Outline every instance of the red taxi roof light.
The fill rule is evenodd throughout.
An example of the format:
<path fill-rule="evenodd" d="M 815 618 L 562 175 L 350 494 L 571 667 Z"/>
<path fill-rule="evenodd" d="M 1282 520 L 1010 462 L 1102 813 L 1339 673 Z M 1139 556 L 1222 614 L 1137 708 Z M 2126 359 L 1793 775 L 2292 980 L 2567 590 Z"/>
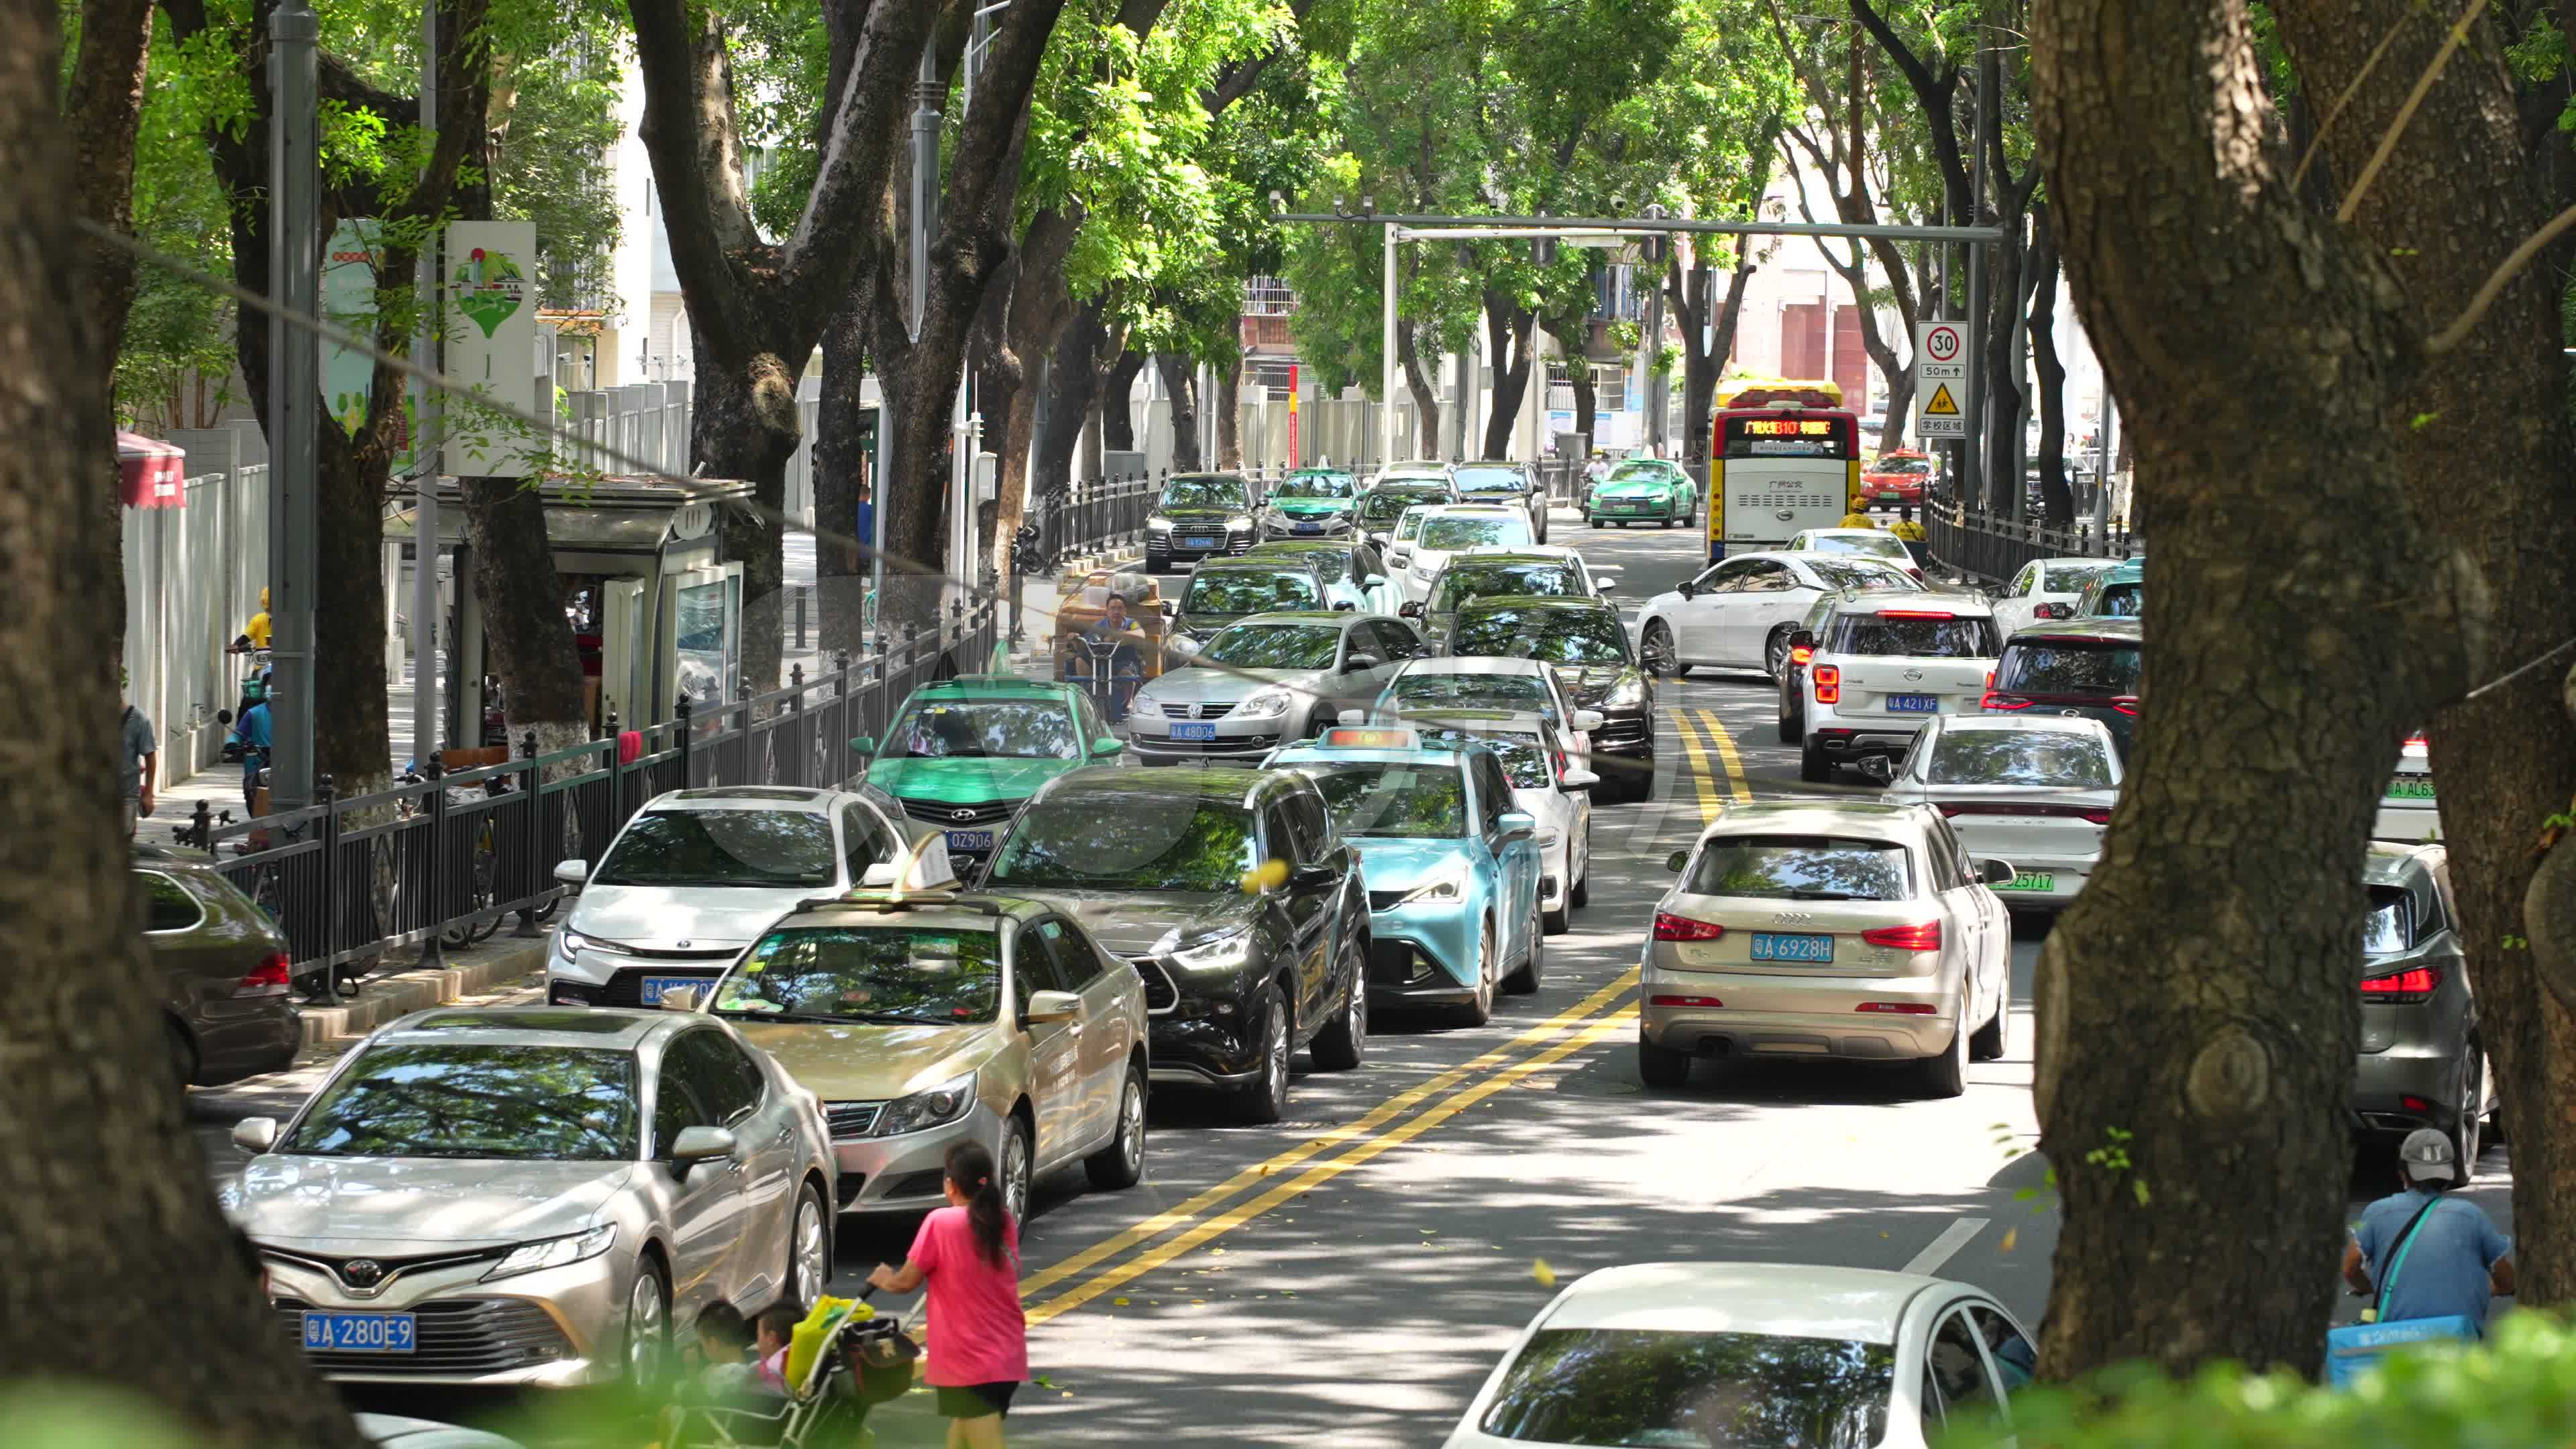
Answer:
<path fill-rule="evenodd" d="M 1668 942 L 1704 942 L 1721 939 L 1725 928 L 1721 925 L 1659 911 L 1653 920 L 1653 940 Z"/>
<path fill-rule="evenodd" d="M 1863 941 L 1869 944 L 1886 948 L 1911 951 L 1937 951 L 1942 947 L 1942 931 L 1940 922 L 1936 920 L 1864 930 L 1860 933 Z"/>
<path fill-rule="evenodd" d="M 2366 997 L 2405 999 L 2420 999 L 2429 997 L 2436 991 L 2444 975 L 2438 966 L 2415 966 L 2386 976 L 2364 979 L 2358 989 Z"/>

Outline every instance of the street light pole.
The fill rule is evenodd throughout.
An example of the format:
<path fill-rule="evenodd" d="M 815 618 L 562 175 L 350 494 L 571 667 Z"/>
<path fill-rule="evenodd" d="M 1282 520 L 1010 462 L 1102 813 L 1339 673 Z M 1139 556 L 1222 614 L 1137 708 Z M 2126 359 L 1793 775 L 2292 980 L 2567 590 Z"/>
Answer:
<path fill-rule="evenodd" d="M 1379 465 L 1381 469 L 1395 462 L 1397 363 L 1397 250 L 1402 228 L 1390 224 L 1383 228 L 1384 256 L 1382 322 L 1382 392 Z"/>
<path fill-rule="evenodd" d="M 414 479 L 414 567 L 410 632 L 413 657 L 413 755 L 424 768 L 438 746 L 441 692 L 437 687 L 436 630 L 439 597 L 437 569 L 441 523 L 438 488 L 442 463 L 433 443 L 442 395 L 431 387 L 416 387 L 415 424 L 411 434 Z M 420 244 L 415 270 L 420 320 L 414 337 L 415 360 L 430 370 L 441 370 L 437 298 L 442 255 L 440 232 L 435 228 Z M 424 135 L 434 135 L 438 124 L 437 87 L 437 6 L 433 1 L 422 6 L 419 123 Z"/>
<path fill-rule="evenodd" d="M 272 655 L 270 779 L 272 811 L 300 808 L 313 798 L 315 760 L 313 655 L 316 565 L 316 431 L 319 402 L 318 339 L 288 325 L 283 316 L 310 317 L 319 314 L 319 261 L 316 231 L 318 18 L 309 0 L 283 0 L 271 18 L 270 288 L 283 313 L 270 320 L 270 392 L 268 411 Z"/>

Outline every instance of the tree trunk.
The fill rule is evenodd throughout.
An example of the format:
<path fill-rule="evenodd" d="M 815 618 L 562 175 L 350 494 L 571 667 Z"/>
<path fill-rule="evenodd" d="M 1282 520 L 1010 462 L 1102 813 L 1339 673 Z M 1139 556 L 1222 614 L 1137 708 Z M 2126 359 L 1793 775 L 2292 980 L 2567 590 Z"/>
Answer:
<path fill-rule="evenodd" d="M 72 229 L 74 166 L 57 112 L 59 12 L 36 0 L 0 4 L 0 168 L 0 335 L 12 339 L 0 401 L 0 543 L 10 559 L 0 597 L 26 639 L 60 646 L 11 650 L 0 671 L 17 698 L 48 701 L 17 722 L 12 767 L 0 779 L 11 825 L 0 845 L 0 908 L 19 951 L 84 969 L 23 973 L 0 1027 L 0 1063 L 13 1106 L 0 1128 L 0 1359 L 17 1380 L 114 1388 L 210 1446 L 292 1443 L 358 1449 L 364 1442 L 338 1396 L 320 1383 L 278 1325 L 222 1212 L 176 1080 L 159 1005 L 163 976 L 141 945 L 142 913 L 115 813 L 113 734 L 96 723 L 117 718 L 113 656 L 84 646 L 120 595 L 118 536 L 89 501 L 113 445 L 103 336 L 85 266 L 89 244 Z M 69 1306 L 107 1301 L 153 1305 L 147 1313 L 84 1313 Z"/>
<path fill-rule="evenodd" d="M 1482 458 L 1499 460 L 1510 457 L 1517 418 L 1529 388 L 1532 371 L 1534 312 L 1504 294 L 1487 290 L 1484 301 L 1489 335 L 1496 350 L 1490 412 L 1483 440 Z"/>
<path fill-rule="evenodd" d="M 524 732 L 535 732 L 541 754 L 568 748 L 589 738 L 589 721 L 578 648 L 564 608 L 562 585 L 552 560 L 541 497 L 536 488 L 514 478 L 461 478 L 465 499 L 467 536 L 473 558 L 473 585 L 480 597 L 486 646 L 502 689 L 510 737 L 515 744 Z"/>
<path fill-rule="evenodd" d="M 2423 610 L 2386 607 L 2427 591 L 2420 532 L 2400 494 L 2387 421 L 2412 352 L 2395 281 L 2371 246 L 2301 207 L 2265 150 L 2260 60 L 2241 4 L 2143 8 L 2116 0 L 2048 0 L 2034 8 L 2034 111 L 2068 277 L 2140 445 L 2141 507 L 2155 530 L 2148 585 L 2158 600 L 2144 703 L 2103 866 L 2043 946 L 2036 977 L 2036 1106 L 2064 1212 L 2041 1348 L 2042 1372 L 2060 1380 L 2137 1357 L 2180 1372 L 2220 1358 L 2316 1370 L 2342 1243 L 2352 1154 L 2344 1115 L 2358 1035 L 2360 862 L 2402 732 L 2442 683 Z M 2296 650 L 2245 650 L 2243 639 L 2296 636 Z"/>
<path fill-rule="evenodd" d="M 2063 529 L 2073 524 L 2073 502 L 2066 469 L 2064 394 L 2066 370 L 2055 346 L 2053 325 L 2056 308 L 2059 260 L 2047 207 L 2038 204 L 2033 210 L 2037 238 L 2032 257 L 2035 280 L 2028 312 L 2027 326 L 2039 396 L 2042 423 L 2038 460 L 2043 518 L 2048 527 Z"/>
<path fill-rule="evenodd" d="M 867 303 L 854 294 L 832 318 L 821 339 L 822 364 L 812 465 L 819 649 L 826 659 L 845 651 L 855 658 L 873 647 L 865 623 L 865 593 L 873 573 L 872 539 L 858 536 L 858 489 L 862 482 L 873 484 L 877 470 L 874 452 L 875 408 L 863 402 L 862 383 L 866 373 Z"/>
<path fill-rule="evenodd" d="M 1133 348 L 1121 351 L 1100 390 L 1103 421 L 1102 438 L 1104 451 L 1136 452 L 1134 429 L 1133 391 L 1136 378 L 1147 360 L 1146 354 Z"/>
<path fill-rule="evenodd" d="M 80 8 L 80 43 L 63 90 L 63 118 L 74 154 L 75 208 L 79 217 L 121 234 L 131 234 L 136 145 L 153 15 L 151 0 L 84 0 Z M 137 290 L 137 261 L 130 254 L 95 241 L 85 244 L 91 313 L 108 345 L 100 352 L 101 380 L 112 396 L 114 361 Z M 112 458 L 103 454 L 88 467 L 94 485 L 82 494 L 80 505 L 95 512 L 110 538 L 122 538 L 122 505 Z M 99 600 L 99 612 L 90 618 L 87 636 L 110 657 L 123 658 L 127 600 L 121 586 Z M 122 577 L 121 545 L 111 556 L 118 578 Z"/>
<path fill-rule="evenodd" d="M 2570 946 L 2550 880 L 2565 881 L 2576 847 L 2561 839 L 2534 877 L 2546 817 L 2566 810 L 2576 787 L 2576 737 L 2557 661 L 2430 714 L 2430 745 L 2482 1032 L 2510 1124 L 2516 1274 L 2522 1303 L 2553 1306 L 2576 1299 L 2576 1003 L 2565 965 Z M 2466 577 L 2460 636 L 2439 651 L 2462 661 L 2471 686 L 2498 680 L 2576 636 L 2576 536 L 2565 507 L 2566 480 L 2576 466 L 2576 430 L 2569 425 L 2558 293 L 2568 265 L 2564 241 L 2512 281 L 2458 348 L 2432 361 L 2379 416 L 2393 432 L 2404 489 L 2430 530 L 2418 559 L 2449 558 Z M 2481 22 L 2465 52 L 2440 69 L 2353 217 L 2360 233 L 2396 256 L 2411 317 L 2428 330 L 2448 325 L 2502 260 L 2565 199 L 2564 139 L 2551 124 L 2523 128 L 2493 25 Z M 2287 0 L 2274 9 L 2306 90 L 2353 99 L 2328 130 L 2314 177 L 2356 178 L 2407 102 L 2413 77 L 2431 75 L 2447 26 L 2421 24 L 2400 0 Z M 2389 41 L 2368 84 L 2352 87 L 2383 37 Z M 2543 94 L 2538 109 L 2553 120 L 2561 102 Z"/>
<path fill-rule="evenodd" d="M 1436 389 L 1423 364 L 1413 325 L 1400 323 L 1397 330 L 1399 360 L 1415 406 L 1415 459 L 1433 459 L 1439 456 L 1438 438 L 1439 404 Z M 1386 406 L 1393 406 L 1393 400 L 1388 398 Z M 1388 463 L 1400 460 L 1381 460 Z"/>
<path fill-rule="evenodd" d="M 1162 351 L 1154 354 L 1153 359 L 1167 396 L 1172 434 L 1171 472 L 1199 472 L 1202 468 L 1192 365 L 1187 356 L 1179 352 Z"/>
<path fill-rule="evenodd" d="M 1069 493 L 1075 456 L 1089 421 L 1098 415 L 1097 352 L 1103 336 L 1095 313 L 1086 309 L 1069 318 L 1049 355 L 1045 376 L 1046 396 L 1043 420 L 1038 428 L 1031 483 L 1031 508 L 1045 507 Z"/>
<path fill-rule="evenodd" d="M 1596 424 L 1597 395 L 1588 354 L 1590 325 L 1588 317 L 1578 316 L 1544 324 L 1562 354 L 1573 402 L 1573 430 L 1590 440 Z"/>
<path fill-rule="evenodd" d="M 1215 455 L 1215 468 L 1222 470 L 1239 471 L 1245 466 L 1241 442 L 1240 383 L 1242 365 L 1239 361 L 1214 368 L 1215 396 L 1212 402 Z"/>
<path fill-rule="evenodd" d="M 741 640 L 742 683 L 758 695 L 782 684 L 785 474 L 802 432 L 795 401 L 795 386 L 811 347 L 791 359 L 781 351 L 765 347 L 735 359 L 716 355 L 704 331 L 693 330 L 696 358 L 691 411 L 691 460 L 702 476 L 751 482 L 753 507 L 728 507 L 719 514 L 724 558 L 743 564 Z"/>

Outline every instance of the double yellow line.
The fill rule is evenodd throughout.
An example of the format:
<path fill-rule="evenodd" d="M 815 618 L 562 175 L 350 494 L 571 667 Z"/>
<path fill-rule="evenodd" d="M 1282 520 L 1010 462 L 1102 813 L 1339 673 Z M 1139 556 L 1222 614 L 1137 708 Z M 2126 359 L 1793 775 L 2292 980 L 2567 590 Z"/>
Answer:
<path fill-rule="evenodd" d="M 1242 1226 L 1266 1212 L 1449 1121 L 1468 1108 L 1621 1031 L 1633 1030 L 1636 1007 L 1618 1003 L 1637 985 L 1638 971 L 1633 967 L 1580 1002 L 1503 1045 L 1399 1093 L 1354 1122 L 1338 1126 L 1250 1167 L 1172 1207 L 1026 1277 L 1020 1287 L 1032 1327 L 1080 1307 Z M 1276 1181 L 1268 1190 L 1217 1213 L 1216 1209 L 1265 1181 Z M 1048 1298 L 1047 1291 L 1076 1278 L 1082 1280 Z M 1544 1044 L 1543 1049 L 1523 1058 L 1519 1053 Z M 1112 1263 L 1139 1246 L 1145 1250 Z"/>
<path fill-rule="evenodd" d="M 1674 715 L 1681 744 L 1692 765 L 1692 775 L 1698 791 L 1704 820 L 1713 818 L 1728 797 L 1719 794 L 1720 775 L 1710 768 L 1710 761 L 1692 727 L 1695 722 L 1724 766 L 1723 780 L 1735 803 L 1749 803 L 1754 800 L 1738 749 L 1730 733 L 1712 711 L 1705 709 L 1676 709 Z"/>

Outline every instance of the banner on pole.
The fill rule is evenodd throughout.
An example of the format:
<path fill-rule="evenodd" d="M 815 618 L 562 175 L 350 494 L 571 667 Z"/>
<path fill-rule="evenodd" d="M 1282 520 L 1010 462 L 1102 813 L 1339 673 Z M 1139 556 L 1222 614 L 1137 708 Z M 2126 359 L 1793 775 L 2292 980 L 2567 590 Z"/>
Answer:
<path fill-rule="evenodd" d="M 1289 369 L 1287 412 L 1287 446 L 1289 466 L 1293 468 L 1300 465 L 1299 414 L 1299 382 L 1298 363 L 1290 362 Z"/>
<path fill-rule="evenodd" d="M 447 226 L 440 288 L 445 320 L 445 372 L 448 377 L 514 410 L 546 412 L 538 403 L 540 388 L 529 370 L 536 346 L 536 293 L 528 272 L 535 264 L 536 236 L 533 222 L 453 222 Z M 446 404 L 443 470 L 454 475 L 523 477 L 536 470 L 535 456 L 550 447 L 550 437 L 535 435 L 525 425 L 451 396 Z"/>

